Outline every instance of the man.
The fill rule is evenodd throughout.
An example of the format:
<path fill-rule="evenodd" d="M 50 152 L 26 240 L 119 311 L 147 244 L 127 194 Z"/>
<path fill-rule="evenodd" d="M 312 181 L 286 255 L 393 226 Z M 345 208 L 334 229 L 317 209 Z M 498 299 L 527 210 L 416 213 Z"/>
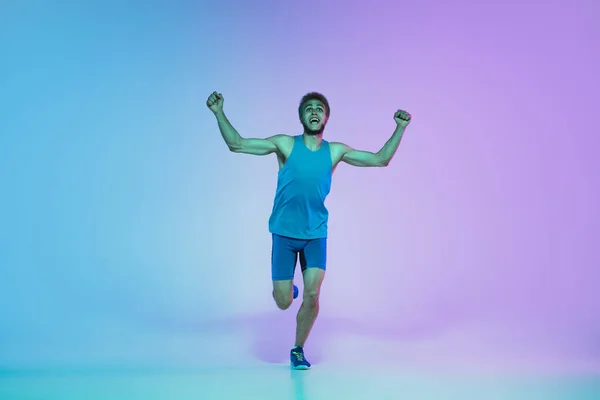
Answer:
<path fill-rule="evenodd" d="M 298 288 L 292 284 L 296 265 L 299 256 L 304 282 L 303 301 L 297 315 L 296 342 L 290 353 L 291 366 L 296 369 L 309 369 L 311 365 L 304 356 L 303 347 L 318 314 L 319 306 L 319 295 L 326 268 L 326 250 L 328 211 L 323 203 L 330 190 L 331 178 L 336 166 L 342 161 L 354 166 L 369 167 L 385 167 L 391 161 L 400 143 L 403 134 L 411 119 L 411 115 L 402 109 L 395 112 L 394 117 L 397 126 L 391 137 L 377 153 L 356 150 L 342 143 L 329 142 L 323 139 L 323 132 L 330 115 L 330 105 L 322 94 L 314 92 L 306 94 L 301 100 L 298 110 L 299 118 L 304 130 L 302 135 L 289 136 L 281 134 L 262 139 L 242 137 L 231 124 L 223 112 L 224 96 L 214 91 L 207 100 L 207 105 L 216 117 L 221 134 L 231 152 L 255 155 L 276 154 L 279 165 L 278 182 L 272 212 L 269 221 L 269 230 L 272 235 L 271 269 L 273 284 L 273 297 L 278 307 L 283 310 L 287 309 L 298 295 Z"/>

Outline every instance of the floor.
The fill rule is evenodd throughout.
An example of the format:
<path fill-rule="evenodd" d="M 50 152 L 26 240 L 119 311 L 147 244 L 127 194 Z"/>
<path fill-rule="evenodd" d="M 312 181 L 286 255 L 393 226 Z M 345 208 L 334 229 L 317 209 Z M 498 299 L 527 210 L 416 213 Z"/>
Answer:
<path fill-rule="evenodd" d="M 316 329 L 305 355 L 314 364 L 310 371 L 293 371 L 288 364 L 291 333 L 282 328 L 274 334 L 257 330 L 269 325 L 269 321 L 259 320 L 255 326 L 239 321 L 234 324 L 211 324 L 217 330 L 181 329 L 152 333 L 148 330 L 105 327 L 101 334 L 76 336 L 63 333 L 64 342 L 35 341 L 40 347 L 27 347 L 29 359 L 19 346 L 5 345 L 0 356 L 0 400 L 113 400 L 193 399 L 198 400 L 261 400 L 402 399 L 519 400 L 556 399 L 575 400 L 600 400 L 600 361 L 596 352 L 571 341 L 545 340 L 542 334 L 520 337 L 501 332 L 500 326 L 487 326 L 485 331 L 462 326 L 441 335 L 385 336 L 374 332 L 326 335 L 342 322 L 334 320 L 327 329 Z M 293 323 L 275 325 L 293 328 Z M 346 325 L 344 331 L 352 331 Z"/>
<path fill-rule="evenodd" d="M 231 399 L 292 400 L 369 399 L 475 399 L 530 400 L 541 399 L 596 400 L 600 398 L 600 380 L 598 376 L 499 376 L 448 374 L 411 374 L 393 368 L 368 365 L 340 365 L 324 363 L 308 371 L 293 371 L 285 365 L 258 365 L 240 368 L 188 369 L 159 370 L 155 369 L 125 369 L 54 371 L 4 372 L 0 378 L 0 398 L 4 400 L 15 399 L 64 399 L 103 399 L 143 400 L 160 399 Z"/>

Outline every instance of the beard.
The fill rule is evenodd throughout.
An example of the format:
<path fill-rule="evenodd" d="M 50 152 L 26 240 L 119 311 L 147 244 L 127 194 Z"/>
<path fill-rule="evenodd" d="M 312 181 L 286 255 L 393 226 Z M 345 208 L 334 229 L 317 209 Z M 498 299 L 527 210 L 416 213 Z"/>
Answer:
<path fill-rule="evenodd" d="M 302 123 L 302 124 L 304 128 L 304 133 L 311 136 L 322 134 L 324 131 L 326 123 L 325 123 L 319 128 L 315 129 L 311 127 L 303 122 Z"/>

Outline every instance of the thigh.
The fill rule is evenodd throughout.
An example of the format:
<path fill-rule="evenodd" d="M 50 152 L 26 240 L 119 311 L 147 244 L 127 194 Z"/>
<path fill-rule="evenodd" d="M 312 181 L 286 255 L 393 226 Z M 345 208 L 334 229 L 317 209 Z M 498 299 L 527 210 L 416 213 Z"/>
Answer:
<path fill-rule="evenodd" d="M 292 300 L 293 292 L 293 280 L 273 280 L 273 295 L 277 303 L 287 303 L 289 305 Z"/>
<path fill-rule="evenodd" d="M 298 251 L 294 246 L 292 239 L 273 234 L 272 237 L 272 247 L 271 260 L 272 280 L 275 281 L 289 281 L 293 280 Z"/>
<path fill-rule="evenodd" d="M 315 268 L 321 269 L 324 271 L 326 270 L 327 252 L 327 238 L 321 238 L 319 239 L 314 239 L 307 241 L 300 253 L 300 262 L 303 273 L 306 269 Z"/>
<path fill-rule="evenodd" d="M 310 268 L 310 267 L 303 270 L 304 292 L 304 299 L 318 299 L 320 292 L 321 286 L 324 279 L 325 274 L 325 270 L 317 267 Z"/>

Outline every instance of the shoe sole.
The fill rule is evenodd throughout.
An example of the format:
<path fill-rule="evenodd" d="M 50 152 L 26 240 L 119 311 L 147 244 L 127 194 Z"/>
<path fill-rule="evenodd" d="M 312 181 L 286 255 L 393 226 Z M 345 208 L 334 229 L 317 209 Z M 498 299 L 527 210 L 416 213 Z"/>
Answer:
<path fill-rule="evenodd" d="M 290 364 L 292 368 L 292 369 L 299 370 L 307 370 L 311 368 L 309 366 L 301 365 L 296 367 L 292 364 Z"/>

